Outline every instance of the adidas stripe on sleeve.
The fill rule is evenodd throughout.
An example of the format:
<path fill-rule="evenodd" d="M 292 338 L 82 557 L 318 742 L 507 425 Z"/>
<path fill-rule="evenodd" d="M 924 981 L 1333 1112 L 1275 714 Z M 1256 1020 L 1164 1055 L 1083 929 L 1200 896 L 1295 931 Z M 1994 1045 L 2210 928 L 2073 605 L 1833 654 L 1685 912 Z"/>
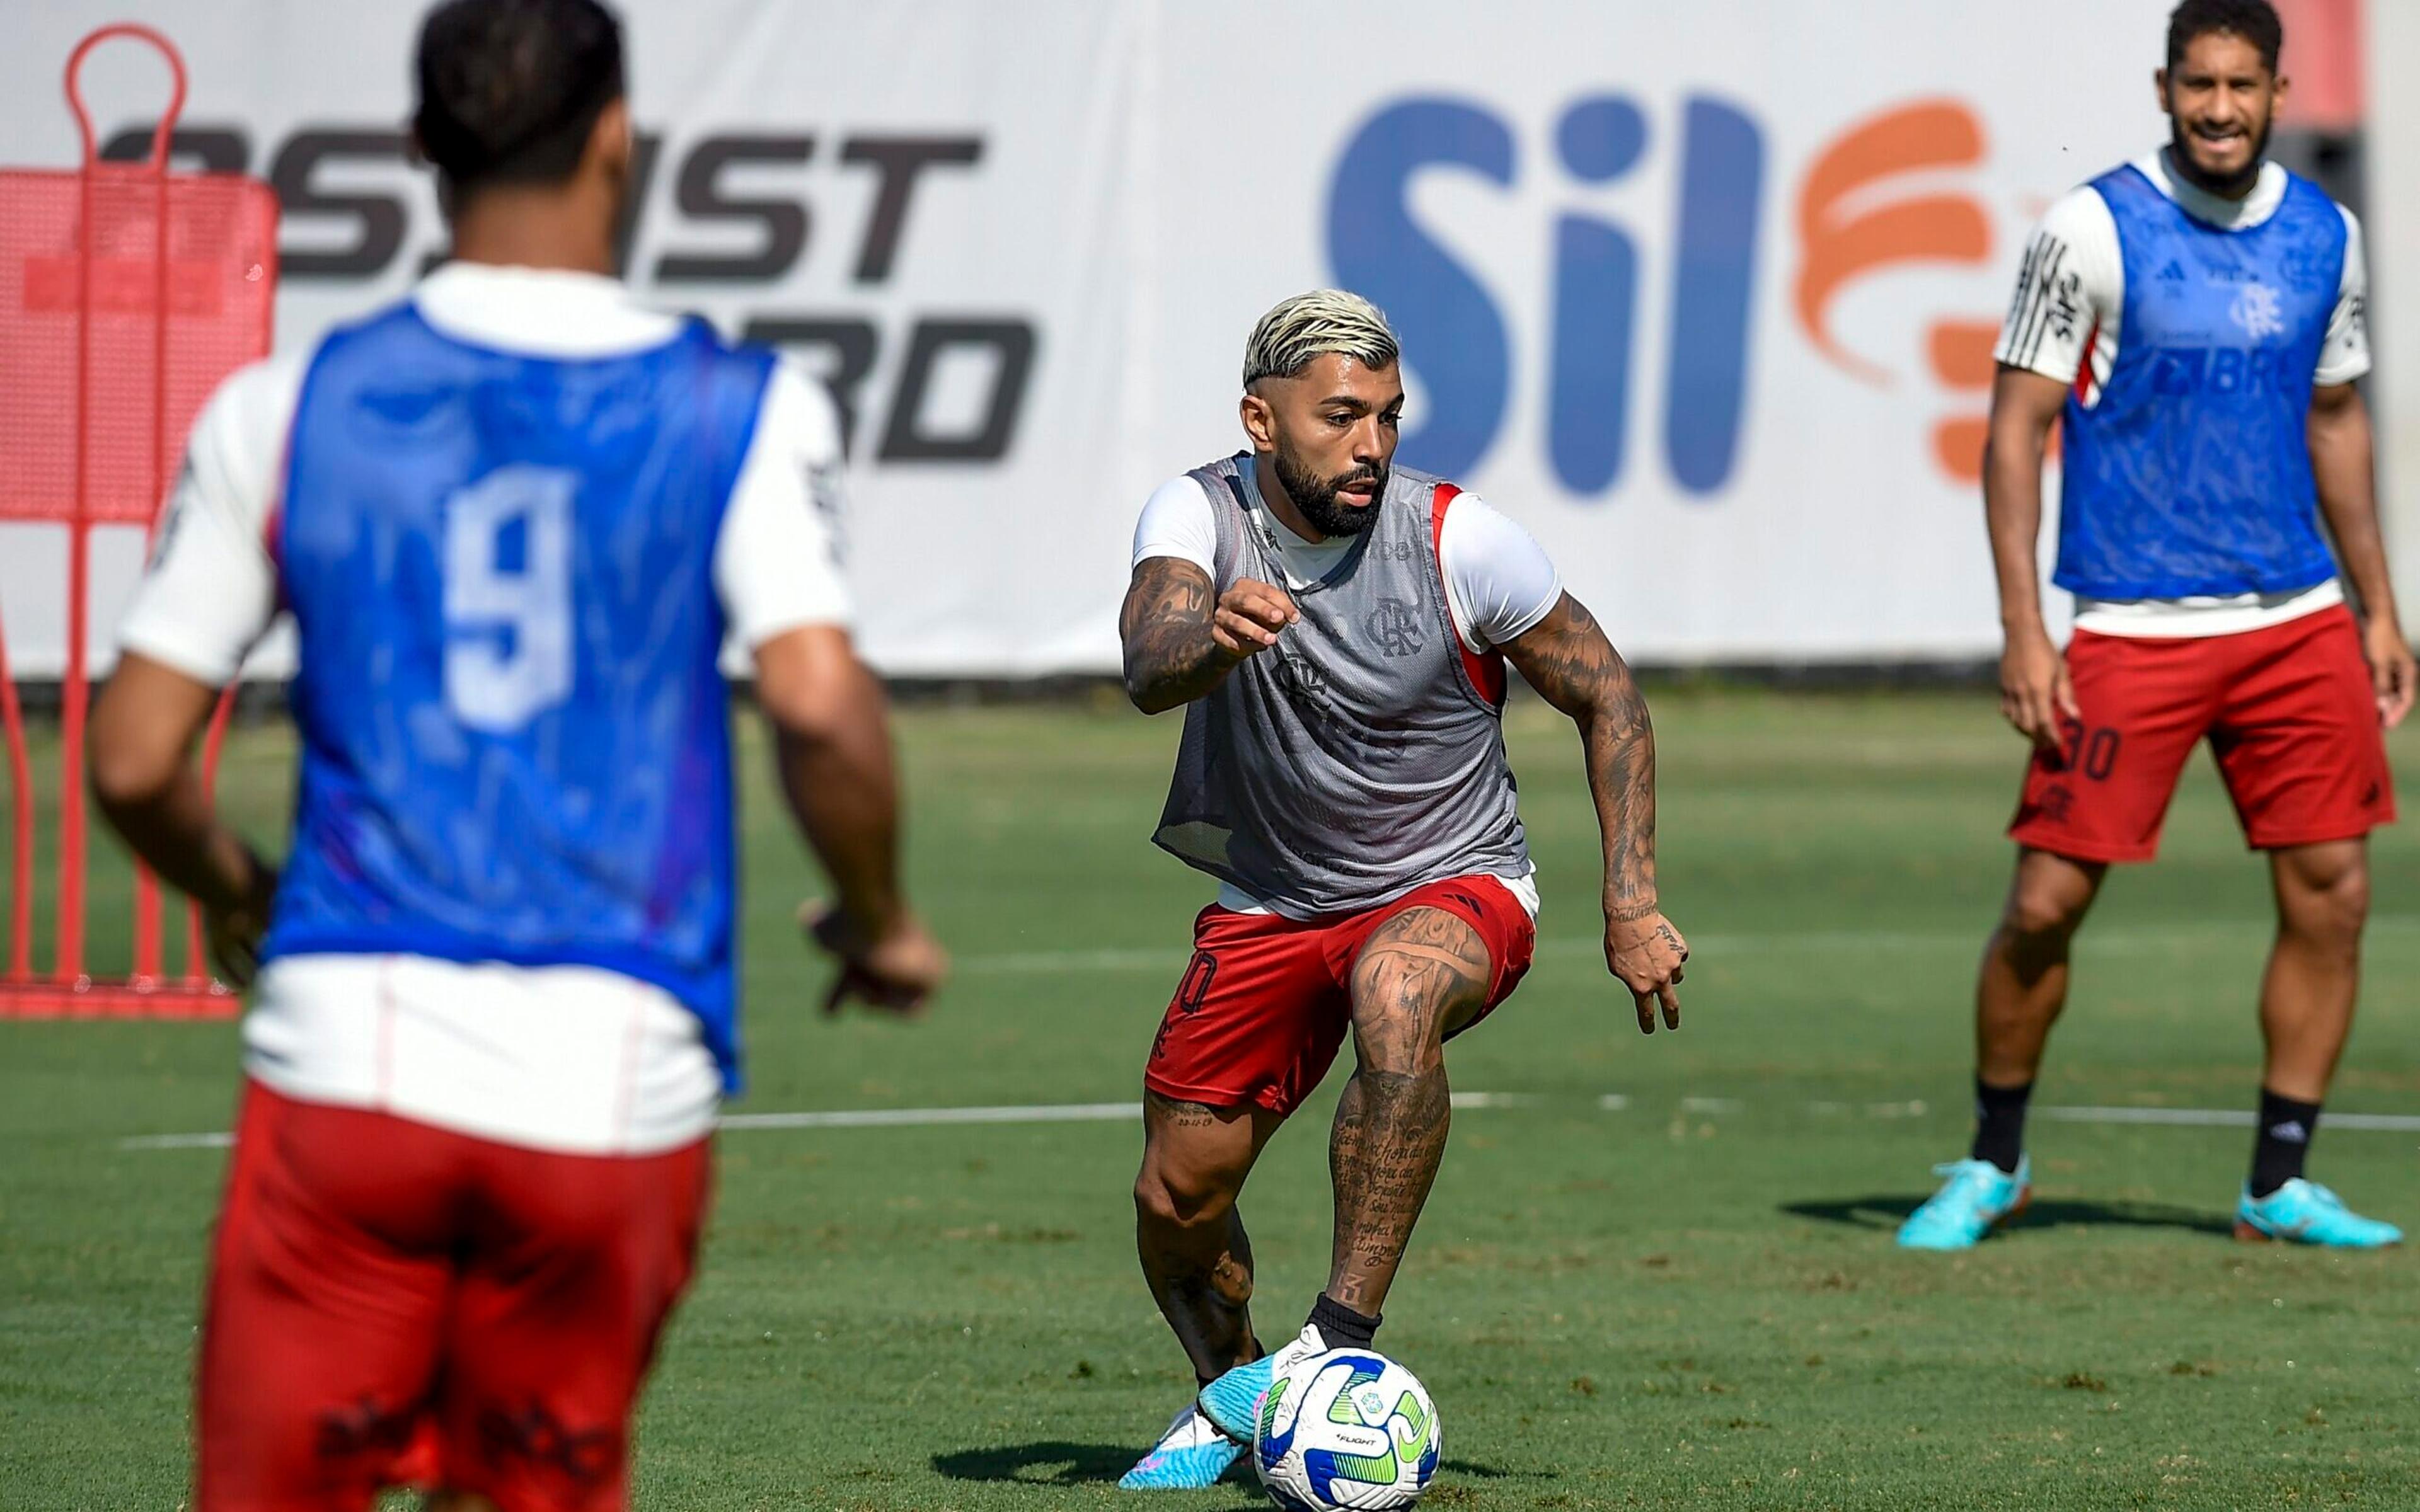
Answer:
<path fill-rule="evenodd" d="M 2100 195 L 2088 186 L 2075 189 L 2052 205 L 2029 238 L 2020 267 L 2015 291 L 1993 354 L 1998 363 L 2030 371 L 2064 383 L 2074 383 L 2089 353 L 2094 361 L 2094 381 L 2105 379 L 2123 301 L 2123 269 L 2115 224 Z"/>

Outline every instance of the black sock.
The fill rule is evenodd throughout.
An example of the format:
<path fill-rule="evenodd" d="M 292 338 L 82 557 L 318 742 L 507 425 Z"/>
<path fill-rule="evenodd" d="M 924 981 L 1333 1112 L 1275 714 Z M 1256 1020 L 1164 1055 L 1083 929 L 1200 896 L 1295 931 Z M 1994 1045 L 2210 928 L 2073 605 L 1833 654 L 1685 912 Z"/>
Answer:
<path fill-rule="evenodd" d="M 2307 1150 L 2320 1116 L 2321 1104 L 2285 1098 L 2263 1088 L 2260 1095 L 2258 1126 L 2250 1180 L 2251 1194 L 2257 1198 L 2271 1196 L 2288 1180 L 2303 1176 Z"/>
<path fill-rule="evenodd" d="M 2033 1084 L 2009 1088 L 1992 1087 L 1978 1076 L 1976 1081 L 1977 1129 L 1969 1157 L 1988 1161 L 2004 1173 L 2014 1174 L 2022 1160 L 2024 1119 Z"/>
<path fill-rule="evenodd" d="M 1362 1314 L 1323 1294 L 1317 1300 L 1309 1317 L 1309 1323 L 1317 1328 L 1323 1340 L 1330 1350 L 1344 1348 L 1372 1349 L 1374 1334 L 1383 1319 L 1378 1316 Z"/>

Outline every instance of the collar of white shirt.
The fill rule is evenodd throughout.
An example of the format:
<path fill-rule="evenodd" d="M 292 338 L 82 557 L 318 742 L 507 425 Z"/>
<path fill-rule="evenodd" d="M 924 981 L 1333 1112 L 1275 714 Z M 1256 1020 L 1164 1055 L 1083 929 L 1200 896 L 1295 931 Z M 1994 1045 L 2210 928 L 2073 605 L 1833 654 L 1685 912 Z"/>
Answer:
<path fill-rule="evenodd" d="M 662 345 L 679 332 L 677 318 L 640 306 L 619 280 L 588 272 L 451 261 L 431 271 L 414 289 L 411 298 L 422 315 L 439 332 L 471 344 L 548 357 L 584 358 L 621 355 Z"/>
<path fill-rule="evenodd" d="M 2246 230 L 2265 224 L 2279 208 L 2288 186 L 2288 171 L 2272 160 L 2263 162 L 2252 191 L 2242 200 L 2230 200 L 2206 192 L 2176 174 L 2168 159 L 2169 148 L 2162 147 L 2133 163 L 2158 190 L 2194 218 L 2223 230 Z"/>

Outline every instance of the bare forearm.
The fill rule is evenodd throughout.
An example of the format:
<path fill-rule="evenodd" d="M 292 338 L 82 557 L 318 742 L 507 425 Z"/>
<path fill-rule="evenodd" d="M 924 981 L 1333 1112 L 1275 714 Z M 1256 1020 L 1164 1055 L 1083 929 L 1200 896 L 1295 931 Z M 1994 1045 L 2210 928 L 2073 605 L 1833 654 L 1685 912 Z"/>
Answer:
<path fill-rule="evenodd" d="M 159 875 L 214 913 L 247 912 L 264 919 L 274 874 L 234 832 L 219 821 L 193 757 L 196 740 L 219 700 L 220 691 L 137 653 L 128 652 L 92 705 L 87 751 L 88 781 L 96 805 L 132 851 Z"/>
<path fill-rule="evenodd" d="M 1608 918 L 1641 918 L 1658 909 L 1655 860 L 1656 796 L 1653 732 L 1646 702 L 1630 671 L 1586 607 L 1566 594 L 1541 624 L 1503 649 L 1527 681 L 1553 706 L 1572 717 L 1580 733 L 1589 785 L 1599 821 L 1604 855 L 1604 903 Z"/>
<path fill-rule="evenodd" d="M 1193 563 L 1171 558 L 1151 558 L 1137 566 L 1121 615 L 1125 687 L 1131 702 L 1145 714 L 1156 714 L 1191 702 L 1212 691 L 1241 659 L 1218 644 L 1212 633 L 1213 597 L 1207 575 Z"/>
<path fill-rule="evenodd" d="M 1156 714 L 1188 703 L 1213 691 L 1237 663 L 1211 641 L 1206 629 L 1187 632 L 1181 626 L 1160 625 L 1155 634 L 1139 642 L 1129 642 L 1125 653 L 1125 686 L 1131 702 L 1143 713 Z"/>
<path fill-rule="evenodd" d="M 2366 612 L 2395 620 L 2397 609 L 2376 508 L 2371 425 L 2366 409 L 2354 402 L 2327 414 L 2314 413 L 2308 430 L 2309 450 L 2319 507 L 2336 545 L 2340 561 Z"/>
<path fill-rule="evenodd" d="M 264 903 L 274 875 L 240 838 L 217 820 L 198 773 L 186 764 L 161 789 L 141 793 L 113 790 L 106 778 L 97 774 L 94 787 L 97 805 L 132 851 L 163 879 L 213 911 L 227 912 Z"/>
<path fill-rule="evenodd" d="M 2041 630 L 2043 624 L 2037 550 L 2042 515 L 2041 474 L 2047 434 L 2027 426 L 1994 424 L 1985 457 L 1985 511 L 2004 631 L 2013 635 Z"/>
<path fill-rule="evenodd" d="M 884 697 L 871 672 L 859 666 L 843 712 L 805 729 L 775 722 L 777 762 L 784 795 L 800 827 L 832 880 L 841 911 L 865 937 L 876 937 L 900 915 L 902 904 L 897 868 L 899 805 L 894 758 Z"/>
<path fill-rule="evenodd" d="M 1606 697 L 1578 718 L 1590 789 L 1599 820 L 1604 858 L 1604 907 L 1608 919 L 1637 919 L 1656 911 L 1658 904 L 1655 858 L 1656 797 L 1654 736 L 1645 700 L 1617 656 L 1620 677 L 1607 684 Z"/>

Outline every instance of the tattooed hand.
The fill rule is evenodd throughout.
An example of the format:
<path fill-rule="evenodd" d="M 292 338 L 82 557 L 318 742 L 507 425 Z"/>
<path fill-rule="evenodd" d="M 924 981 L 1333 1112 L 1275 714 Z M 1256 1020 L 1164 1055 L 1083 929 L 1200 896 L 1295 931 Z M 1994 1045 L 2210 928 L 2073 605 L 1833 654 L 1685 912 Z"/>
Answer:
<path fill-rule="evenodd" d="M 1606 935 L 1606 954 L 1609 969 L 1633 995 L 1641 1033 L 1654 1033 L 1656 1010 L 1660 1002 L 1665 1027 L 1677 1030 L 1680 1021 L 1680 1006 L 1674 988 L 1683 980 L 1683 966 L 1689 953 L 1684 940 L 1660 911 L 1651 908 L 1637 917 L 1609 917 Z"/>
<path fill-rule="evenodd" d="M 1547 702 L 1572 717 L 1580 733 L 1603 842 L 1606 959 L 1610 970 L 1634 994 L 1642 1032 L 1652 1033 L 1659 1002 L 1667 1027 L 1678 1028 L 1679 1006 L 1673 988 L 1681 980 L 1686 944 L 1658 910 L 1655 870 L 1655 775 L 1653 733 L 1646 702 L 1627 667 L 1585 606 L 1566 594 L 1537 625 L 1501 647 L 1506 656 Z"/>
<path fill-rule="evenodd" d="M 1219 596 L 1212 622 L 1212 639 L 1233 658 L 1237 661 L 1276 644 L 1280 632 L 1298 618 L 1298 609 L 1284 593 L 1265 583 L 1241 579 Z"/>
<path fill-rule="evenodd" d="M 1211 579 L 1201 567 L 1183 559 L 1161 557 L 1137 563 L 1120 616 L 1125 685 L 1130 700 L 1144 713 L 1153 714 L 1188 702 L 1209 692 L 1243 659 L 1276 643 L 1279 634 L 1299 616 L 1294 603 L 1280 590 L 1250 579 L 1239 580 L 1213 601 Z"/>

